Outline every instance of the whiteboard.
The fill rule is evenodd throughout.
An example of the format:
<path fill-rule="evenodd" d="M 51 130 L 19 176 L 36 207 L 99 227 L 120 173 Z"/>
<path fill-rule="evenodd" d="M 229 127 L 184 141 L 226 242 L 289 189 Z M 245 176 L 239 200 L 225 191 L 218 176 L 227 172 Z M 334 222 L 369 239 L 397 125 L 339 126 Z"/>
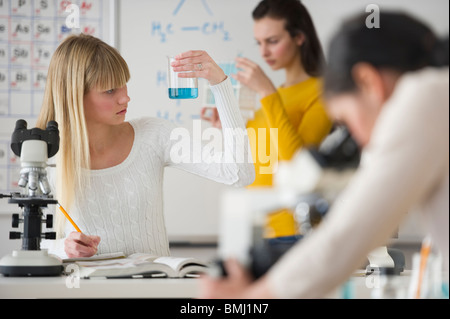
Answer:
<path fill-rule="evenodd" d="M 204 79 L 199 79 L 199 98 L 194 100 L 169 100 L 167 92 L 167 65 L 166 56 L 180 53 L 189 50 L 206 50 L 217 63 L 233 62 L 238 55 L 249 57 L 262 64 L 257 45 L 253 36 L 253 23 L 251 12 L 259 1 L 253 0 L 127 0 L 121 1 L 118 9 L 120 22 L 119 37 L 119 49 L 130 67 L 131 79 L 128 85 L 128 92 L 131 99 L 128 110 L 127 119 L 145 116 L 164 118 L 188 129 L 192 128 L 192 122 L 199 119 L 205 93 L 202 89 L 206 84 Z M 217 236 L 220 195 L 227 186 L 168 167 L 165 171 L 164 192 L 164 208 L 168 235 L 170 240 L 196 242 L 215 241 Z M 208 124 L 203 122 L 202 127 L 207 128 Z"/>
<path fill-rule="evenodd" d="M 258 63 L 273 81 L 275 85 L 280 85 L 284 76 L 283 71 L 272 72 L 261 59 L 253 34 L 253 22 L 251 13 L 260 0 L 121 0 L 118 11 L 120 25 L 118 33 L 119 49 L 129 65 L 131 73 L 128 89 L 131 100 L 128 111 L 128 119 L 144 116 L 152 116 L 165 118 L 181 126 L 188 127 L 194 120 L 198 120 L 203 101 L 202 80 L 199 84 L 200 96 L 195 100 L 172 101 L 168 99 L 166 81 L 167 71 L 166 56 L 193 49 L 204 49 L 218 62 L 232 61 L 235 57 L 241 55 L 249 58 Z M 214 241 L 217 236 L 221 195 L 227 187 L 174 169 L 166 169 L 164 192 L 165 215 L 169 240 L 204 241 Z M 365 12 L 366 5 L 371 2 L 360 0 L 302 0 L 310 12 L 325 50 L 330 39 L 342 21 L 350 15 Z M 448 10 L 449 2 L 445 0 L 377 0 L 381 10 L 390 9 L 400 9 L 411 13 L 427 22 L 441 35 L 448 34 Z"/>
<path fill-rule="evenodd" d="M 115 8 L 116 4 L 114 0 L 78 0 L 74 1 L 60 0 L 0 0 L 0 193 L 8 193 L 19 190 L 17 184 L 19 177 L 20 163 L 10 148 L 10 138 L 18 119 L 26 119 L 29 128 L 34 126 L 41 107 L 50 60 L 59 43 L 71 34 L 86 33 L 100 38 L 114 46 L 116 37 L 115 30 Z M 0 203 L 0 213 L 11 211 L 11 206 L 3 199 Z M 72 26 L 76 15 L 79 24 Z M 67 8 L 71 4 L 76 6 Z"/>

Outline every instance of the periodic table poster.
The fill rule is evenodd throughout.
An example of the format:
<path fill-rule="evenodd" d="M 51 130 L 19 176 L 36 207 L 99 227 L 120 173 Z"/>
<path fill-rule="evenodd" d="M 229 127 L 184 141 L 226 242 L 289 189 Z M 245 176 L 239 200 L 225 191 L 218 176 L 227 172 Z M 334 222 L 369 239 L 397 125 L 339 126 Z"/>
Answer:
<path fill-rule="evenodd" d="M 20 168 L 19 161 L 10 149 L 10 137 L 18 119 L 26 119 L 29 128 L 34 127 L 36 118 L 39 113 L 44 93 L 48 67 L 53 53 L 61 41 L 71 34 L 87 33 L 100 38 L 114 46 L 115 32 L 114 14 L 115 0 L 76 0 L 72 1 L 62 0 L 0 0 L 0 192 L 5 193 L 17 190 L 17 184 Z"/>

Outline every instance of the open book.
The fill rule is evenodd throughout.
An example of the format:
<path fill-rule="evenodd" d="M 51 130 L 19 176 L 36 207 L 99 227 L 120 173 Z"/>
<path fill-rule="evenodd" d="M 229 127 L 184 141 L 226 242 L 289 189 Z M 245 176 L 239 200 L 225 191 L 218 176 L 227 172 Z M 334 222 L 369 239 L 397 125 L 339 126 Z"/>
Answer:
<path fill-rule="evenodd" d="M 141 253 L 136 253 L 127 257 L 121 258 L 85 260 L 73 260 L 73 263 L 78 266 L 78 274 L 80 278 L 120 278 L 167 277 L 171 278 L 198 277 L 203 273 L 207 273 L 208 269 L 208 264 L 195 258 L 175 257 L 162 257 Z"/>

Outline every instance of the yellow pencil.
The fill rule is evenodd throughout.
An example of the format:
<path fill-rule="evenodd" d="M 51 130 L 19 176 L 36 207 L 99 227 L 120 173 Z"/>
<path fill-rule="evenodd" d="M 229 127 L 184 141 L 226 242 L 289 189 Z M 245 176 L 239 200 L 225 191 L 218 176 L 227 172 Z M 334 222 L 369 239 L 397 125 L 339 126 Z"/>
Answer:
<path fill-rule="evenodd" d="M 57 205 L 58 207 L 65 216 L 74 227 L 77 231 L 81 233 L 81 230 L 79 228 L 71 218 L 69 215 L 62 206 L 58 203 Z"/>

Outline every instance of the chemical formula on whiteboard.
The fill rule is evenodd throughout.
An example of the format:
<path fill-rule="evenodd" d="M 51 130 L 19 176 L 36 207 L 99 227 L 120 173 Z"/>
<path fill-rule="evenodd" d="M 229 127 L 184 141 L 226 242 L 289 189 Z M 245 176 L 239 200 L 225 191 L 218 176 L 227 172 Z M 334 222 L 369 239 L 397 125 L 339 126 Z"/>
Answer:
<path fill-rule="evenodd" d="M 157 37 L 161 43 L 167 42 L 171 36 L 180 32 L 193 33 L 197 32 L 203 35 L 212 36 L 219 36 L 224 41 L 231 41 L 230 33 L 226 29 L 224 21 L 215 21 L 213 13 L 207 4 L 206 0 L 201 0 L 202 8 L 211 18 L 211 20 L 190 25 L 185 25 L 179 26 L 172 22 L 165 23 L 157 20 L 151 21 L 150 32 L 152 37 Z M 187 0 L 181 0 L 171 15 L 175 18 L 182 10 L 183 6 Z"/>

